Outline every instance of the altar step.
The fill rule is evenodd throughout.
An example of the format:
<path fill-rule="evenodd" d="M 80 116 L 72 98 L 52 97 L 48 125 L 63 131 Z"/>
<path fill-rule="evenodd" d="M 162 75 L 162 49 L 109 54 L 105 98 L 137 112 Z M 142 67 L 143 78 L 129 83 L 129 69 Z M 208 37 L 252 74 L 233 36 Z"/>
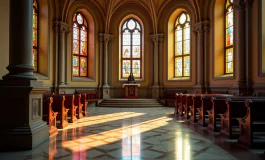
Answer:
<path fill-rule="evenodd" d="M 131 108 L 140 107 L 138 108 L 151 107 L 161 107 L 165 106 L 158 101 L 159 100 L 153 99 L 108 99 L 104 100 L 97 106 L 102 107 L 112 107 Z"/>

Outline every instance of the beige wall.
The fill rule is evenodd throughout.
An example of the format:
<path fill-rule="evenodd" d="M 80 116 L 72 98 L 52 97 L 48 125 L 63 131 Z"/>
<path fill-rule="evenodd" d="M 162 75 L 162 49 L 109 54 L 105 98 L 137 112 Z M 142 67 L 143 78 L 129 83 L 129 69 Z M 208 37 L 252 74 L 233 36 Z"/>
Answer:
<path fill-rule="evenodd" d="M 1 21 L 0 30 L 0 67 L 0 79 L 2 79 L 2 76 L 6 75 L 8 72 L 9 71 L 5 68 L 8 66 L 9 62 L 9 0 L 1 0 L 0 3 L 0 23 Z"/>

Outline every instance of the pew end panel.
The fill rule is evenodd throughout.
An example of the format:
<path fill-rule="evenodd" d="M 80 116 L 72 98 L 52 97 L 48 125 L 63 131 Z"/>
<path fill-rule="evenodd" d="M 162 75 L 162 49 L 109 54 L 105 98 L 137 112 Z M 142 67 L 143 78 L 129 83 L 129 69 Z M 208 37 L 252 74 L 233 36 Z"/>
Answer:
<path fill-rule="evenodd" d="M 58 114 L 58 112 L 54 112 L 52 109 L 53 98 L 51 97 L 44 97 L 43 100 L 43 120 L 46 121 L 47 121 L 47 125 L 49 126 L 49 135 L 52 136 L 58 133 L 58 130 L 56 126 L 56 118 Z"/>
<path fill-rule="evenodd" d="M 237 118 L 240 128 L 240 135 L 238 139 L 238 142 L 250 148 L 258 148 L 262 146 L 264 147 L 265 145 L 265 138 L 259 138 L 261 137 L 265 137 L 265 98 L 263 99 L 253 99 L 245 100 L 245 105 L 247 109 L 247 112 L 244 118 Z"/>

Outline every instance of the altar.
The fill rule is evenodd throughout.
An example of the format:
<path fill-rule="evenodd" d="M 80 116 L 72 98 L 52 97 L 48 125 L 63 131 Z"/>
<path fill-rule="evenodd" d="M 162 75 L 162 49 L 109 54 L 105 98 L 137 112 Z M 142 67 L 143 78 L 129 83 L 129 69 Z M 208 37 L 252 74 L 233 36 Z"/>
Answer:
<path fill-rule="evenodd" d="M 140 87 L 140 84 L 123 84 L 122 87 L 125 88 L 125 98 L 138 98 L 138 87 Z"/>

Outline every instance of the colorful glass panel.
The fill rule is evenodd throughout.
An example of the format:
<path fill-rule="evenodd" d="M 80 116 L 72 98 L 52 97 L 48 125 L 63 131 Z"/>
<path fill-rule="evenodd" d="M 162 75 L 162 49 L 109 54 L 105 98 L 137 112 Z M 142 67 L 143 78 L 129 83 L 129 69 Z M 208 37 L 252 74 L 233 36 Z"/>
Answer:
<path fill-rule="evenodd" d="M 122 71 L 123 77 L 128 77 L 131 71 L 131 60 L 123 60 L 122 63 Z"/>
<path fill-rule="evenodd" d="M 135 78 L 139 78 L 140 76 L 140 62 L 141 64 L 140 60 L 133 60 L 132 63 L 132 68 L 133 74 Z"/>
<path fill-rule="evenodd" d="M 132 58 L 140 58 L 140 46 L 133 46 L 132 50 L 133 52 L 132 56 L 134 57 Z"/>
<path fill-rule="evenodd" d="M 226 19 L 226 45 L 227 47 L 233 45 L 233 10 L 231 6 L 228 8 Z"/>
<path fill-rule="evenodd" d="M 79 57 L 77 56 L 73 56 L 73 75 L 75 76 L 79 76 Z"/>
<path fill-rule="evenodd" d="M 131 53 L 130 50 L 131 52 L 130 46 L 123 46 L 122 49 L 123 47 L 123 52 L 122 57 L 125 58 L 130 58 L 131 57 Z"/>
<path fill-rule="evenodd" d="M 226 73 L 233 73 L 233 48 L 229 48 L 231 49 L 227 49 L 226 52 Z"/>
<path fill-rule="evenodd" d="M 88 52 L 87 43 L 87 25 L 86 21 L 84 17 L 81 13 L 77 13 L 79 14 L 75 14 L 73 25 L 73 68 L 73 76 L 76 76 L 85 77 L 88 75 L 87 70 L 88 72 L 87 66 L 88 68 L 88 55 L 87 50 Z"/>
<path fill-rule="evenodd" d="M 175 69 L 174 67 L 175 73 L 175 77 L 189 77 L 190 75 L 190 49 L 190 20 L 189 15 L 185 13 L 182 13 L 178 18 L 176 21 L 175 32 L 175 61 Z"/>
<path fill-rule="evenodd" d="M 121 58 L 121 63 L 122 68 L 121 75 L 122 78 L 127 78 L 131 72 L 133 73 L 135 78 L 141 78 L 141 27 L 139 23 L 135 20 L 131 18 L 124 22 L 122 26 L 122 33 Z"/>
<path fill-rule="evenodd" d="M 87 58 L 85 57 L 80 57 L 80 76 L 87 76 Z"/>
<path fill-rule="evenodd" d="M 184 59 L 184 76 L 190 76 L 190 56 L 185 56 Z"/>
<path fill-rule="evenodd" d="M 38 70 L 37 69 L 37 49 L 33 49 L 32 52 L 32 64 L 34 68 L 34 71 Z"/>
<path fill-rule="evenodd" d="M 32 19 L 33 17 L 32 26 L 33 26 L 32 31 L 32 47 L 33 45 L 32 54 L 32 65 L 34 68 L 33 72 L 37 72 L 38 71 L 37 69 L 38 53 L 38 10 L 37 10 L 38 8 L 36 0 L 34 0 L 33 3 L 33 15 Z"/>
<path fill-rule="evenodd" d="M 182 57 L 177 57 L 179 58 L 175 58 L 175 75 L 178 76 L 182 76 Z"/>
<path fill-rule="evenodd" d="M 226 7 L 226 16 L 225 21 L 226 25 L 225 40 L 226 40 L 225 47 L 225 73 L 233 73 L 233 43 L 234 45 L 233 36 L 234 34 L 233 29 L 234 23 L 233 8 L 231 2 L 233 3 L 233 1 L 229 0 L 227 0 Z"/>
<path fill-rule="evenodd" d="M 190 30 L 189 25 L 185 25 L 188 27 L 186 28 L 184 28 L 184 54 L 190 54 Z"/>

